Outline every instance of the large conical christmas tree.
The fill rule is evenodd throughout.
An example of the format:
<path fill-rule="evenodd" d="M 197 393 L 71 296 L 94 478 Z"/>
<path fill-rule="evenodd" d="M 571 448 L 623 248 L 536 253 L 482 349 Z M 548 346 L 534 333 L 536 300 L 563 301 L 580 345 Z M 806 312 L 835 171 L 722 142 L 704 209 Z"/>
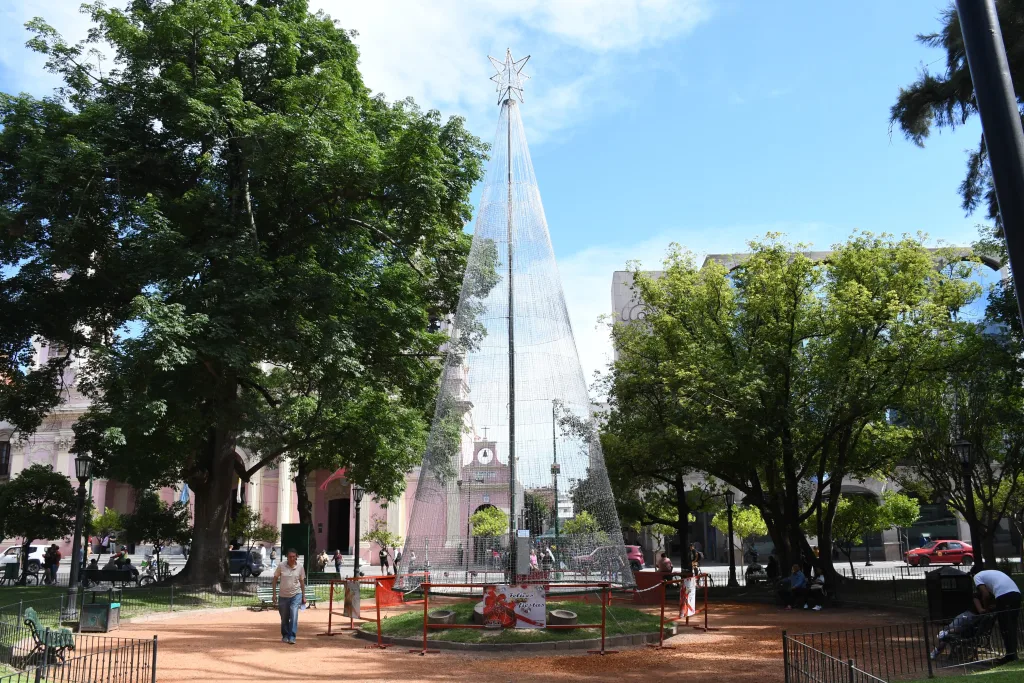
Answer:
<path fill-rule="evenodd" d="M 427 571 L 433 581 L 488 583 L 524 581 L 531 573 L 531 560 L 553 583 L 600 579 L 633 585 L 599 441 L 593 428 L 587 386 L 580 364 L 518 106 L 522 101 L 522 69 L 529 57 L 515 62 L 508 51 L 503 62 L 493 59 L 501 113 L 478 214 L 460 301 L 455 317 L 432 428 L 425 453 L 403 556 L 403 571 L 411 573 L 398 581 L 406 589 L 418 584 Z"/>

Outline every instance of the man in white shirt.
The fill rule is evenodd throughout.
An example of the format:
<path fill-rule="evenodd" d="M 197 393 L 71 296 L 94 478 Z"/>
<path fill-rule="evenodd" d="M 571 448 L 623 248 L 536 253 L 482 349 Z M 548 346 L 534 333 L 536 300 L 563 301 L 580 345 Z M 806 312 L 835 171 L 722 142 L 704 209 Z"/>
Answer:
<path fill-rule="evenodd" d="M 974 582 L 977 590 L 974 602 L 978 613 L 992 612 L 996 613 L 1006 653 L 999 663 L 1003 663 L 1017 660 L 1017 624 L 1021 606 L 1021 595 L 1019 587 L 1009 576 L 999 570 L 985 570 L 975 573 Z"/>
<path fill-rule="evenodd" d="M 297 564 L 297 552 L 293 549 L 287 549 L 287 562 L 278 565 L 273 576 L 272 589 L 272 597 L 278 604 L 281 623 L 282 642 L 294 645 L 296 641 L 298 613 L 300 604 L 305 604 L 305 575 L 302 566 Z M 278 586 L 279 582 L 281 587 L 278 594 Z"/>

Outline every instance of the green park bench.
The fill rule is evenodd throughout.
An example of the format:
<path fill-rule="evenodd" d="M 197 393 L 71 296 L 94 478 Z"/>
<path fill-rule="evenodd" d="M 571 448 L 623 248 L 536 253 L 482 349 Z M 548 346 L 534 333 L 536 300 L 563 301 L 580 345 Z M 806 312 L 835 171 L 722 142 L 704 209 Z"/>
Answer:
<path fill-rule="evenodd" d="M 275 606 L 276 604 L 273 599 L 273 588 L 265 586 L 258 586 L 256 592 L 256 596 L 258 603 L 258 609 L 261 611 Z M 319 599 L 316 592 L 315 587 L 307 585 L 306 589 L 304 593 L 307 604 L 311 607 L 316 608 Z"/>
<path fill-rule="evenodd" d="M 30 607 L 24 610 L 24 622 L 31 632 L 35 646 L 29 657 L 34 656 L 37 652 L 43 653 L 46 659 L 54 658 L 64 663 L 66 651 L 75 649 L 74 635 L 69 629 L 63 628 L 49 629 L 42 626 L 39 621 L 38 616 L 34 608 Z"/>

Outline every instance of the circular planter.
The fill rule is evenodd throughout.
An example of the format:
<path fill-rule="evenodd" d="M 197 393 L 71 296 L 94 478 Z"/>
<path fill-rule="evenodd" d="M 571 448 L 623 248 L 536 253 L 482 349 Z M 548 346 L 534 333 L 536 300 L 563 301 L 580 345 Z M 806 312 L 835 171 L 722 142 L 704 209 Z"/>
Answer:
<path fill-rule="evenodd" d="M 560 626 L 565 625 L 576 625 L 578 622 L 578 614 L 569 610 L 557 609 L 549 612 L 547 616 L 547 623 L 550 625 L 556 625 Z"/>
<path fill-rule="evenodd" d="M 433 610 L 427 613 L 427 624 L 456 624 L 456 613 L 451 610 L 439 609 L 441 610 Z"/>

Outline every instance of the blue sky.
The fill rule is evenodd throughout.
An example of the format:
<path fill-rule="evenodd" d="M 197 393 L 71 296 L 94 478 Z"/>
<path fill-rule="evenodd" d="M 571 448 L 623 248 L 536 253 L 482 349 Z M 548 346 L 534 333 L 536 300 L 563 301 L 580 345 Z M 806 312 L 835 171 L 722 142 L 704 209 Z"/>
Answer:
<path fill-rule="evenodd" d="M 956 190 L 965 169 L 965 150 L 976 146 L 981 132 L 976 120 L 952 133 L 935 134 L 921 150 L 889 130 L 888 113 L 901 85 L 909 84 L 924 65 L 941 72 L 944 54 L 916 43 L 915 34 L 938 29 L 941 0 L 869 1 L 856 3 L 735 0 L 379 0 L 310 0 L 347 27 L 357 29 L 366 84 L 392 98 L 414 96 L 422 105 L 466 116 L 473 131 L 490 142 L 498 115 L 486 54 L 531 55 L 522 114 L 586 374 L 604 365 L 608 338 L 596 325 L 597 316 L 610 312 L 611 273 L 633 259 L 655 268 L 672 240 L 699 254 L 740 251 L 748 240 L 774 230 L 823 250 L 858 229 L 889 233 L 925 232 L 935 239 L 963 245 L 973 240 L 983 216 L 964 216 Z M 41 14 L 69 37 L 82 38 L 88 23 L 76 13 L 80 0 L 5 0 L 0 7 L 0 89 L 43 93 L 55 83 L 41 76 L 42 61 L 21 47 L 27 37 L 20 25 Z"/>

